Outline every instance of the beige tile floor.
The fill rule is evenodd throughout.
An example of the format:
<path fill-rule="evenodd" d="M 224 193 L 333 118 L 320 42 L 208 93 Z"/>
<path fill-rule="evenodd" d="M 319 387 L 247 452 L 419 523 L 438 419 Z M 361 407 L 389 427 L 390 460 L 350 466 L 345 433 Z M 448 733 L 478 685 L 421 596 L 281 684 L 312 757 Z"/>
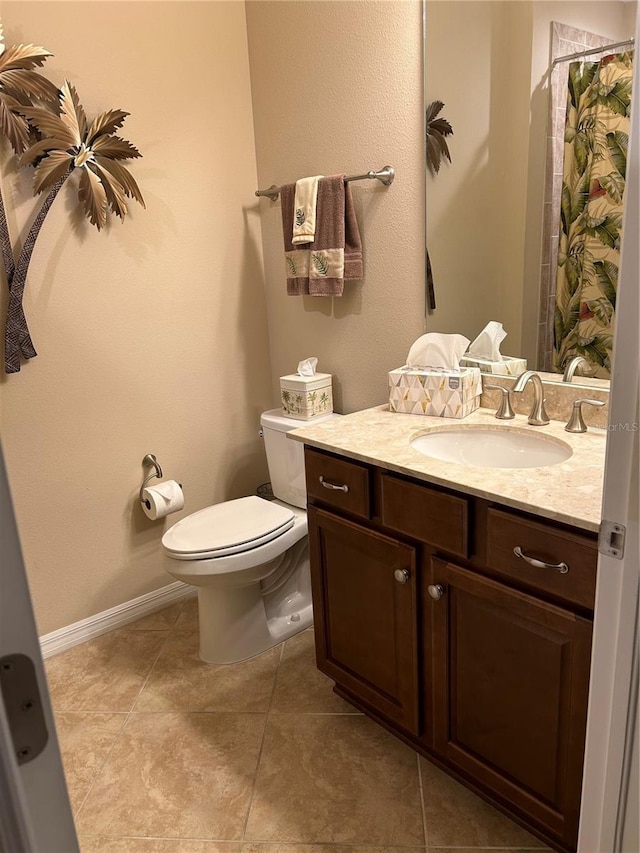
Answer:
<path fill-rule="evenodd" d="M 197 655 L 197 607 L 193 598 L 47 660 L 46 666 L 70 794 L 83 853 L 390 853 L 498 851 L 541 850 L 541 843 L 466 790 L 332 693 L 332 682 L 315 669 L 313 631 L 306 631 L 249 662 L 223 667 L 202 664 Z"/>

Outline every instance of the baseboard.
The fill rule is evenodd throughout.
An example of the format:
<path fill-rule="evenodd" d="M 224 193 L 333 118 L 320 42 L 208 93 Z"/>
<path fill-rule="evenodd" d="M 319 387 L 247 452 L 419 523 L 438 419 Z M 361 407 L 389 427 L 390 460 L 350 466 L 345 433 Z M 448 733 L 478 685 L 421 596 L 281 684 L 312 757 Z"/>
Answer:
<path fill-rule="evenodd" d="M 44 659 L 52 656 L 162 609 L 178 601 L 195 596 L 197 592 L 196 588 L 179 581 L 170 584 L 60 629 L 40 637 L 41 652 Z"/>

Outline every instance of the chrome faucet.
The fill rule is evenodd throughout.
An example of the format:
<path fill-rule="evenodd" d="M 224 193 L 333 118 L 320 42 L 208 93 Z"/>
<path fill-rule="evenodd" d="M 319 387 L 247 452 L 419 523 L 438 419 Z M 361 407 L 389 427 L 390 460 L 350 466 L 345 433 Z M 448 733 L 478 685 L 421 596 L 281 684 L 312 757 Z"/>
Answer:
<path fill-rule="evenodd" d="M 581 356 L 575 356 L 566 363 L 563 376 L 563 382 L 571 383 L 574 375 L 576 371 L 579 367 L 583 366 L 589 369 L 589 374 L 591 371 L 591 364 L 587 359 Z"/>
<path fill-rule="evenodd" d="M 539 426 L 549 424 L 549 418 L 545 409 L 544 388 L 539 374 L 532 370 L 528 370 L 519 375 L 513 388 L 513 392 L 518 393 L 523 392 L 527 384 L 531 381 L 533 385 L 534 393 L 534 399 L 533 406 L 529 415 L 528 420 L 528 424 Z"/>

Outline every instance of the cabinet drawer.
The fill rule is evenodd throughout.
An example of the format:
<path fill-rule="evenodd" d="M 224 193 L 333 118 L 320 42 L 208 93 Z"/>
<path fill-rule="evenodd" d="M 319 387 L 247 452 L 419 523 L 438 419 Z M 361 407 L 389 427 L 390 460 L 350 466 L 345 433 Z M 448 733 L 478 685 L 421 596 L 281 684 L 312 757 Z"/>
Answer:
<path fill-rule="evenodd" d="M 366 466 L 339 458 L 326 455 L 305 447 L 305 465 L 307 493 L 326 504 L 364 518 L 370 518 L 370 498 L 369 471 Z"/>
<path fill-rule="evenodd" d="M 425 485 L 410 483 L 395 477 L 383 474 L 381 478 L 381 515 L 383 524 L 389 528 L 430 544 L 447 552 L 466 558 L 469 550 L 468 521 L 468 503 L 465 499 L 444 493 Z"/>
<path fill-rule="evenodd" d="M 560 599 L 592 610 L 594 606 L 597 562 L 597 540 L 567 531 L 560 531 L 543 523 L 535 522 L 495 509 L 489 509 L 487 527 L 487 564 L 489 568 L 538 590 L 547 592 Z M 528 557 L 556 566 L 563 562 L 569 569 L 564 573 L 550 567 L 536 567 L 514 553 L 514 548 L 518 548 Z"/>

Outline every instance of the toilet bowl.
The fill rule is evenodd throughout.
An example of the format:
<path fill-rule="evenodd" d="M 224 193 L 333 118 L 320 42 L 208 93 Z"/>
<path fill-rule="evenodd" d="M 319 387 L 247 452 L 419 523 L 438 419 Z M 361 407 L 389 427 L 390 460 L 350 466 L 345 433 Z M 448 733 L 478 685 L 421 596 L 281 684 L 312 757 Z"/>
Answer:
<path fill-rule="evenodd" d="M 307 533 L 306 494 L 303 445 L 287 439 L 286 432 L 302 425 L 300 421 L 284 417 L 280 408 L 262 414 L 261 423 L 270 475 L 275 498 L 272 502 L 253 495 L 207 507 L 180 520 L 165 533 L 162 539 L 166 570 L 176 579 L 197 587 L 200 637 L 199 655 L 204 661 L 217 664 L 235 663 L 255 656 L 310 626 L 313 621 Z M 314 419 L 314 423 L 336 416 L 332 414 Z"/>

